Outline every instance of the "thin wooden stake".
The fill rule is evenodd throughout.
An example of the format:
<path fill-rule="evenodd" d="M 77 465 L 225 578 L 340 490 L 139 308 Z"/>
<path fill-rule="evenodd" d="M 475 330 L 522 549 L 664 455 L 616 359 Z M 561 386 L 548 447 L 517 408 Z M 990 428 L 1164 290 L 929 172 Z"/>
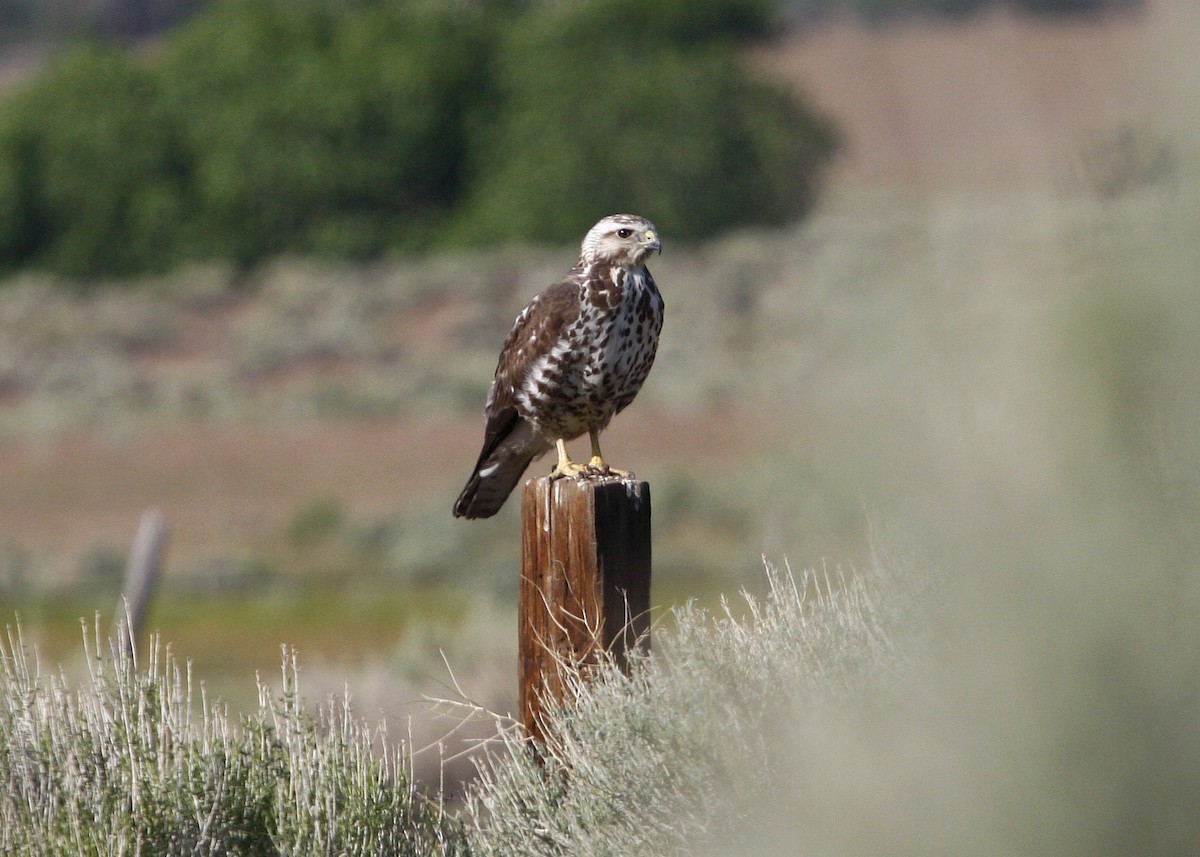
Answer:
<path fill-rule="evenodd" d="M 637 645 L 648 651 L 651 563 L 650 493 L 647 482 L 612 478 L 595 480 L 542 478 L 527 481 L 522 495 L 522 571 L 519 605 L 520 711 L 525 730 L 536 739 L 543 739 L 542 702 L 562 697 L 561 669 L 595 664 L 605 650 L 624 668 L 627 651 Z"/>
<path fill-rule="evenodd" d="M 141 517 L 129 557 L 121 600 L 118 604 L 115 623 L 119 642 L 135 660 L 144 617 L 159 577 L 167 538 L 167 528 L 164 516 L 156 509 L 149 509 Z"/>

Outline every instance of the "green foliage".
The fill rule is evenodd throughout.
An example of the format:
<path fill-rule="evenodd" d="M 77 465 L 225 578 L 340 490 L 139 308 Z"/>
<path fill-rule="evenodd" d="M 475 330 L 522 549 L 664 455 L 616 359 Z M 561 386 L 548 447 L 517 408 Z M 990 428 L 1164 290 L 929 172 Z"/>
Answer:
<path fill-rule="evenodd" d="M 555 242 L 576 239 L 580 223 L 591 223 L 599 213 L 623 210 L 645 212 L 678 239 L 704 238 L 743 223 L 777 223 L 804 213 L 813 200 L 818 171 L 833 149 L 833 132 L 783 91 L 749 76 L 732 49 L 731 38 L 764 32 L 769 22 L 769 6 L 759 2 L 644 3 L 599 1 L 542 8 L 512 21 L 499 41 L 493 73 L 499 98 L 478 124 L 470 157 L 474 178 L 458 235 L 471 243 L 533 238 Z"/>
<path fill-rule="evenodd" d="M 522 238 L 567 241 L 601 212 L 628 210 L 648 213 L 672 236 L 695 240 L 744 223 L 778 223 L 803 214 L 814 200 L 818 170 L 833 149 L 833 133 L 781 90 L 750 78 L 726 44 L 687 45 L 694 34 L 684 31 L 673 38 L 654 38 L 638 28 L 640 21 L 631 14 L 619 39 L 596 39 L 590 4 L 538 20 L 524 20 L 512 27 L 498 50 L 496 77 L 501 105 L 478 131 L 473 156 L 476 178 L 463 223 L 465 237 L 475 242 Z M 672 32 L 670 17 L 649 21 L 650 31 Z"/>
<path fill-rule="evenodd" d="M 196 160 L 196 214 L 194 255 L 232 255 L 242 262 L 286 249 L 362 256 L 393 245 L 421 246 L 432 241 L 440 217 L 456 197 L 463 147 L 461 131 L 463 103 L 471 85 L 471 56 L 478 47 L 473 27 L 455 22 L 449 15 L 411 11 L 399 5 L 374 4 L 350 12 L 328 3 L 281 4 L 275 0 L 250 0 L 219 5 L 173 39 L 161 66 L 165 88 L 183 118 L 184 133 Z"/>
<path fill-rule="evenodd" d="M 584 0 L 572 3 L 545 2 L 532 4 L 530 12 L 516 23 L 523 32 L 536 34 L 550 44 L 556 42 L 577 48 L 585 45 L 635 43 L 642 47 L 661 45 L 690 45 L 720 42 L 765 34 L 770 28 L 775 4 L 770 0 L 661 0 L 652 4 L 639 0 Z"/>
<path fill-rule="evenodd" d="M 122 51 L 89 48 L 70 54 L 35 85 L 6 104 L 0 123 L 0 185 L 13 194 L 0 210 L 0 249 L 10 264 L 34 263 L 75 277 L 100 272 L 122 274 L 159 266 L 171 258 L 172 242 L 185 214 L 183 201 L 187 169 L 174 119 L 161 98 L 160 80 Z"/>
<path fill-rule="evenodd" d="M 731 50 L 734 41 L 767 30 L 771 5 L 763 0 L 708 0 L 702 3 L 635 4 L 629 0 L 530 5 L 486 4 L 467 9 L 379 0 L 223 0 L 168 37 L 152 58 L 93 48 L 74 53 L 0 109 L 0 267 L 35 266 L 77 277 L 164 270 L 188 259 L 230 259 L 243 266 L 282 251 L 355 257 L 495 240 L 574 239 L 601 214 L 615 210 L 643 210 L 676 237 L 697 239 L 745 222 L 775 223 L 802 214 L 812 202 L 817 170 L 832 148 L 832 134 L 785 93 L 751 78 Z"/>

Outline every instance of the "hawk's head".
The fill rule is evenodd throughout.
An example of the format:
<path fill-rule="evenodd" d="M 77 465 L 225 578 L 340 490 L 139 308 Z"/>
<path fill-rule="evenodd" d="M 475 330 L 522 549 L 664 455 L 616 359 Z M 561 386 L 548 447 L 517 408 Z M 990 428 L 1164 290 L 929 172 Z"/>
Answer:
<path fill-rule="evenodd" d="M 581 260 L 584 264 L 608 264 L 635 267 L 641 267 L 650 253 L 656 251 L 661 252 L 661 244 L 656 227 L 648 220 L 637 215 L 617 214 L 603 218 L 588 232 L 582 243 Z"/>

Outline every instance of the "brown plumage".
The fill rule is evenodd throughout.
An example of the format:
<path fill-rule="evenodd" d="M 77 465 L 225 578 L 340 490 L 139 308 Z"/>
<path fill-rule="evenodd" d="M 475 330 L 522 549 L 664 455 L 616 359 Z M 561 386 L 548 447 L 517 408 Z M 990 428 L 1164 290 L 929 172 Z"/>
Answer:
<path fill-rule="evenodd" d="M 585 235 L 579 261 L 562 280 L 537 295 L 519 315 L 502 348 L 485 410 L 485 437 L 479 459 L 453 510 L 456 517 L 481 518 L 496 514 L 531 461 L 558 445 L 558 462 L 551 476 L 568 476 L 616 473 L 603 461 L 597 437 L 615 415 L 633 402 L 652 366 L 663 319 L 663 301 L 644 262 L 651 252 L 662 252 L 657 230 L 647 219 L 631 215 L 612 215 L 601 220 Z M 574 464 L 566 455 L 565 442 L 588 432 L 592 440 L 592 458 L 587 465 Z"/>

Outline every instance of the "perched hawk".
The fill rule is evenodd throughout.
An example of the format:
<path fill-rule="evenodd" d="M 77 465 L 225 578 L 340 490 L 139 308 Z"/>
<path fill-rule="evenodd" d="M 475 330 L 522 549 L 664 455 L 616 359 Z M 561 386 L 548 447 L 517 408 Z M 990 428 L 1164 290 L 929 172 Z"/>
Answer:
<path fill-rule="evenodd" d="M 454 506 L 455 517 L 482 518 L 496 514 L 531 461 L 557 446 L 558 461 L 550 476 L 626 474 L 609 468 L 602 458 L 598 436 L 614 416 L 632 402 L 652 367 L 663 319 L 664 304 L 645 262 L 651 252 L 662 252 L 657 230 L 650 221 L 634 215 L 612 215 L 601 220 L 584 237 L 579 261 L 561 281 L 538 294 L 519 315 L 502 348 L 485 409 L 486 425 L 483 447 L 473 473 Z M 589 433 L 593 456 L 586 466 L 570 462 L 564 442 Z"/>

